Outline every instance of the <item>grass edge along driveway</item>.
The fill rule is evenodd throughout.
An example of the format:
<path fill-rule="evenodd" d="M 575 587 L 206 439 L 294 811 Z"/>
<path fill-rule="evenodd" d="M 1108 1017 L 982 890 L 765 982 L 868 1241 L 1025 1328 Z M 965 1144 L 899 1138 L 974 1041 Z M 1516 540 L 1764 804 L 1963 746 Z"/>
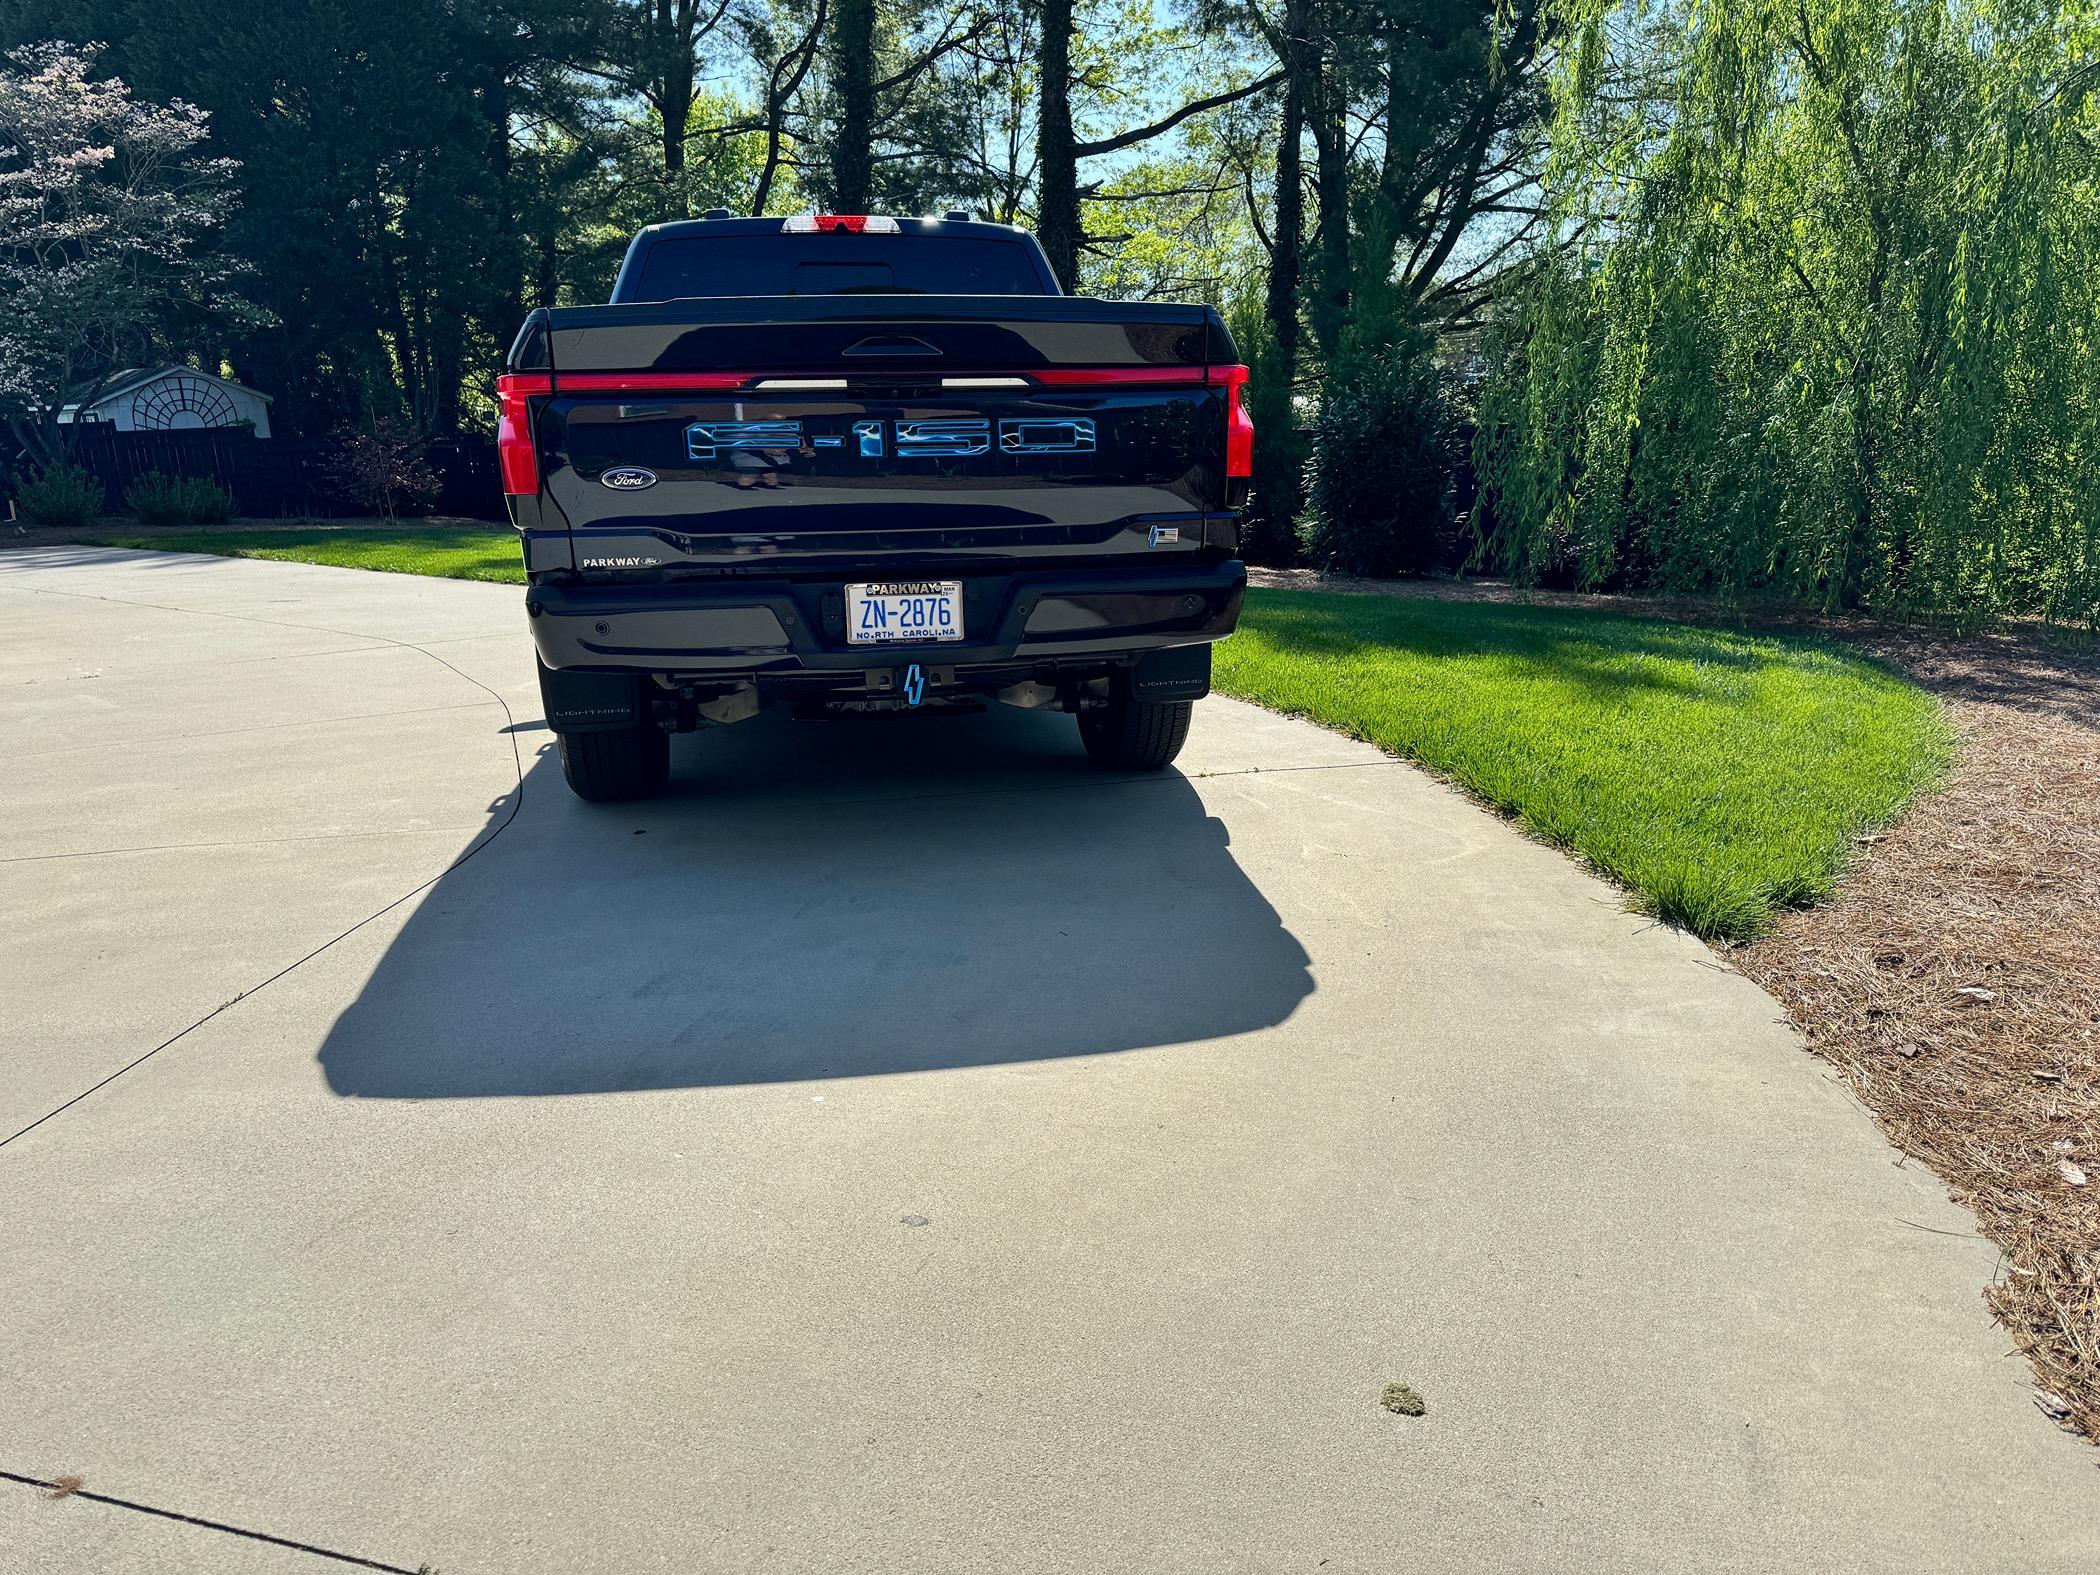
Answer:
<path fill-rule="evenodd" d="M 297 562 L 437 577 L 524 584 L 519 536 L 502 525 L 434 525 L 405 523 L 385 526 L 179 530 L 145 534 L 99 531 L 79 538 L 85 544 L 149 551 L 168 551 Z"/>
<path fill-rule="evenodd" d="M 1638 908 L 1708 939 L 1735 942 L 1761 933 L 1779 908 L 1806 906 L 1829 896 L 1858 850 L 1860 837 L 1889 824 L 1945 773 L 1953 741 L 1937 701 L 1893 671 L 1836 643 L 1593 612 L 1512 604 L 1252 589 L 1239 635 L 1217 648 L 1217 689 L 1365 740 L 1451 780 L 1543 839 L 1573 851 L 1629 889 Z M 248 556 L 479 580 L 522 582 L 515 538 L 503 528 L 405 526 L 335 530 L 240 530 L 97 538 L 101 545 Z"/>
<path fill-rule="evenodd" d="M 1778 908 L 1810 905 L 1830 895 L 1868 833 L 1891 822 L 1944 775 L 1953 743 L 1938 702 L 1894 671 L 1830 641 L 1516 604 L 1254 589 L 1238 636 L 1217 648 L 1219 690 L 1346 732 L 1444 775 L 1541 838 L 1574 851 L 1630 889 L 1639 908 L 1709 939 L 1732 941 L 1760 934 Z"/>

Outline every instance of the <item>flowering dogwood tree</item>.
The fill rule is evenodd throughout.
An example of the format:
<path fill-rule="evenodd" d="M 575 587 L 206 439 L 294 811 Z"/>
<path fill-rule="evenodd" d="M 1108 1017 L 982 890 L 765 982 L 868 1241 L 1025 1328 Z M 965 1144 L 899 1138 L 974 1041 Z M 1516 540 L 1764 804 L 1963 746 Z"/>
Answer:
<path fill-rule="evenodd" d="M 91 79 L 101 46 L 46 42 L 9 50 L 0 64 L 0 410 L 31 460 L 45 466 L 63 454 L 66 430 L 56 419 L 66 403 L 90 403 L 111 374 L 167 350 L 180 329 L 246 310 L 229 286 L 237 265 L 214 249 L 213 236 L 231 205 L 234 161 L 206 155 L 207 114 L 192 104 L 140 102 L 122 81 Z"/>

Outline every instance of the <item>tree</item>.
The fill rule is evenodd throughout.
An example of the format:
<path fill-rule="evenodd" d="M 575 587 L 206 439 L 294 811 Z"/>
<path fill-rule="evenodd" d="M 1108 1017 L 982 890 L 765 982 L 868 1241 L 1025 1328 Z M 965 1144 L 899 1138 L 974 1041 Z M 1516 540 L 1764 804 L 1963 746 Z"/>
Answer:
<path fill-rule="evenodd" d="M 1509 259 L 1521 255 L 1535 235 L 1542 212 L 1535 189 L 1543 156 L 1545 101 L 1538 74 L 1558 27 L 1547 0 L 1381 0 L 1374 60 L 1383 96 L 1383 142 L 1374 171 L 1370 207 L 1356 225 L 1365 249 L 1351 271 L 1392 282 L 1406 303 L 1444 324 L 1462 322 L 1477 313 Z"/>
<path fill-rule="evenodd" d="M 642 101 L 653 113 L 669 217 L 686 217 L 691 210 L 686 177 L 688 152 L 703 94 L 699 55 L 704 44 L 730 19 L 735 0 L 617 0 L 601 31 L 604 62 L 593 69 Z"/>
<path fill-rule="evenodd" d="M 1418 574 L 1436 566 L 1445 552 L 1453 505 L 1448 431 L 1435 363 L 1404 345 L 1382 353 L 1354 356 L 1345 374 L 1329 383 L 1316 424 L 1313 444 L 1321 460 L 1312 473 L 1313 518 L 1306 545 L 1315 564 L 1342 572 L 1377 577 Z"/>
<path fill-rule="evenodd" d="M 875 92 L 876 0 L 833 0 L 830 46 L 832 84 L 837 103 L 837 127 L 832 141 L 831 200 L 837 212 L 868 213 L 873 193 Z"/>
<path fill-rule="evenodd" d="M 562 225 L 548 221 L 550 205 L 573 212 L 636 116 L 631 97 L 612 110 L 586 67 L 604 58 L 610 0 L 359 0 L 291 0 L 240 10 L 209 0 L 13 0 L 19 31 L 115 39 L 101 63 L 151 98 L 178 96 L 209 111 L 217 149 L 238 161 L 239 201 L 225 228 L 224 248 L 250 265 L 248 290 L 275 321 L 267 330 L 235 326 L 218 348 L 242 379 L 271 392 L 282 432 L 319 434 L 379 412 L 408 416 L 429 433 L 484 419 L 491 366 L 513 334 L 531 282 L 545 271 L 551 243 L 559 275 Z M 649 182 L 651 218 L 663 214 L 661 177 Z"/>
<path fill-rule="evenodd" d="M 346 497 L 392 521 L 404 511 L 415 512 L 428 508 L 440 495 L 440 481 L 426 460 L 422 438 L 409 424 L 392 417 L 378 417 L 366 428 L 348 426 L 336 432 L 337 445 L 325 468 L 330 480 Z"/>
<path fill-rule="evenodd" d="M 1837 608 L 2023 609 L 2100 620 L 2100 287 L 2089 261 L 2100 249 L 2100 65 L 2093 26 L 2016 0 L 1791 0 L 1715 10 L 1663 5 L 1641 25 L 1599 0 L 1581 0 L 1574 44 L 1556 77 L 1555 158 L 1549 193 L 1557 238 L 1581 245 L 1544 263 L 1508 329 L 1482 427 L 1481 462 L 1497 508 L 1496 551 L 1519 573 L 1562 569 L 1590 582 L 1620 577 L 1683 589 L 1774 589 Z"/>
<path fill-rule="evenodd" d="M 1038 109 L 1037 168 L 1041 187 L 1037 205 L 1037 235 L 1060 285 L 1069 292 L 1077 288 L 1079 250 L 1082 239 L 1082 221 L 1077 179 L 1077 145 L 1071 109 L 1072 76 L 1071 52 L 1074 0 L 1042 0 L 1042 35 Z"/>
<path fill-rule="evenodd" d="M 746 29 L 747 47 L 763 81 L 755 111 L 722 128 L 725 135 L 763 137 L 759 187 L 751 195 L 747 211 L 761 212 L 787 182 L 832 212 L 924 211 L 974 190 L 983 158 L 969 137 L 968 84 L 957 71 L 993 24 L 994 12 L 975 0 L 776 0 L 775 12 Z"/>
<path fill-rule="evenodd" d="M 755 129 L 764 137 L 763 161 L 748 198 L 747 210 L 753 217 L 765 214 L 788 162 L 790 145 L 789 112 L 818 58 L 829 18 L 829 0 L 814 0 L 806 24 L 797 35 L 782 35 L 770 18 L 749 20 L 745 30 L 746 48 L 765 74 L 759 121 Z"/>
<path fill-rule="evenodd" d="M 1521 134 L 1530 58 L 1511 46 L 1536 0 L 759 0 L 291 0 L 244 10 L 209 0 L 0 0 L 0 26 L 15 37 L 66 34 L 118 39 L 101 64 L 155 99 L 178 95 L 211 113 L 218 150 L 240 162 L 224 248 L 253 265 L 251 289 L 273 325 L 229 324 L 197 348 L 273 394 L 283 431 L 314 433 L 399 415 L 427 436 L 487 422 L 491 372 L 528 305 L 602 298 L 634 229 L 715 206 L 756 214 L 814 205 L 845 211 L 931 212 L 958 205 L 1036 229 L 1065 288 L 1225 304 L 1260 375 L 1255 497 L 1274 551 L 1289 552 L 1301 503 L 1302 429 L 1347 342 L 1387 339 L 1417 319 L 1470 328 L 1500 268 L 1533 147 Z"/>
<path fill-rule="evenodd" d="M 232 161 L 206 154 L 207 116 L 193 104 L 143 102 L 120 80 L 92 80 L 99 47 L 46 43 L 9 50 L 0 81 L 0 402 L 22 447 L 41 465 L 62 455 L 68 430 L 58 420 L 64 405 L 91 405 L 112 373 L 152 359 L 180 355 L 184 334 L 242 308 L 229 287 L 238 269 L 215 245 L 231 201 Z"/>
<path fill-rule="evenodd" d="M 1274 85 L 1279 72 L 1182 101 L 1173 109 L 1149 122 L 1097 138 L 1078 138 L 1072 104 L 1076 81 L 1072 64 L 1075 0 L 1041 0 L 1043 33 L 1037 114 L 1037 235 L 1064 290 L 1077 289 L 1080 255 L 1087 245 L 1081 202 L 1090 194 L 1079 185 L 1078 169 L 1081 159 L 1111 154 L 1159 139 L 1194 118 L 1241 101 Z"/>
<path fill-rule="evenodd" d="M 1294 396 L 1300 368 L 1305 199 L 1302 156 L 1313 55 L 1309 0 L 1285 0 L 1281 18 L 1272 23 L 1258 5 L 1249 15 L 1280 63 L 1283 85 L 1273 143 L 1270 232 L 1262 237 L 1266 252 L 1265 315 L 1254 344 L 1247 347 L 1252 375 L 1248 396 L 1256 425 L 1247 549 L 1259 563 L 1291 563 L 1298 555 L 1297 521 L 1305 505 L 1304 446 L 1298 432 Z M 1259 215 L 1251 165 L 1244 180 L 1249 213 Z"/>
<path fill-rule="evenodd" d="M 962 107 L 964 135 L 973 153 L 962 175 L 967 208 L 999 223 L 1020 224 L 1036 190 L 1037 150 L 1033 124 L 1040 95 L 1044 31 L 1035 6 L 1010 3 L 993 6 L 985 14 L 991 26 L 965 49 L 947 87 Z"/>
<path fill-rule="evenodd" d="M 1298 406 L 1339 384 L 1418 390 L 1434 335 L 1469 330 L 1537 226 L 1536 202 L 1523 195 L 1541 163 L 1538 68 L 1552 31 L 1546 0 L 1210 0 L 1209 25 L 1254 39 L 1276 63 L 1267 155 L 1241 163 L 1244 198 L 1267 261 L 1264 323 L 1248 344 L 1256 375 L 1249 399 L 1259 401 L 1249 549 L 1282 561 L 1295 550 L 1306 458 Z M 1423 463 L 1449 466 L 1448 444 L 1410 448 Z M 1433 493 L 1450 478 L 1422 478 Z"/>

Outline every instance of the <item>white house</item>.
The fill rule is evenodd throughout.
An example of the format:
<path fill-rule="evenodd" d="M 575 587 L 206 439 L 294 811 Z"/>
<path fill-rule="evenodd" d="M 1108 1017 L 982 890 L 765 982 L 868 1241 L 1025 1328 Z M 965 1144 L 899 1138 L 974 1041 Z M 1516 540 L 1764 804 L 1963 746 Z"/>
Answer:
<path fill-rule="evenodd" d="M 270 437 L 269 409 L 271 397 L 237 382 L 184 366 L 170 365 L 155 368 L 127 370 L 111 376 L 83 413 L 77 400 L 61 408 L 59 422 L 107 422 L 120 431 L 190 430 L 251 425 L 258 438 Z M 86 396 L 91 390 L 82 388 L 75 395 Z"/>

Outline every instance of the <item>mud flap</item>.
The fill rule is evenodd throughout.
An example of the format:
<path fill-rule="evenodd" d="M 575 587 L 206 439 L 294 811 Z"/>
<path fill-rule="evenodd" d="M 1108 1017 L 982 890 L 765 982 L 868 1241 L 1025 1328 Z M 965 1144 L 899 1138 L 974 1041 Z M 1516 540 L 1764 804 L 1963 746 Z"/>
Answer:
<path fill-rule="evenodd" d="M 632 673 L 549 668 L 539 665 L 539 678 L 545 717 L 551 730 L 559 734 L 611 731 L 629 728 L 644 719 L 643 677 Z"/>
<path fill-rule="evenodd" d="M 1149 702 L 1189 701 L 1204 698 L 1210 690 L 1212 652 L 1209 643 L 1154 650 L 1141 656 L 1133 669 L 1132 694 L 1137 700 Z"/>

